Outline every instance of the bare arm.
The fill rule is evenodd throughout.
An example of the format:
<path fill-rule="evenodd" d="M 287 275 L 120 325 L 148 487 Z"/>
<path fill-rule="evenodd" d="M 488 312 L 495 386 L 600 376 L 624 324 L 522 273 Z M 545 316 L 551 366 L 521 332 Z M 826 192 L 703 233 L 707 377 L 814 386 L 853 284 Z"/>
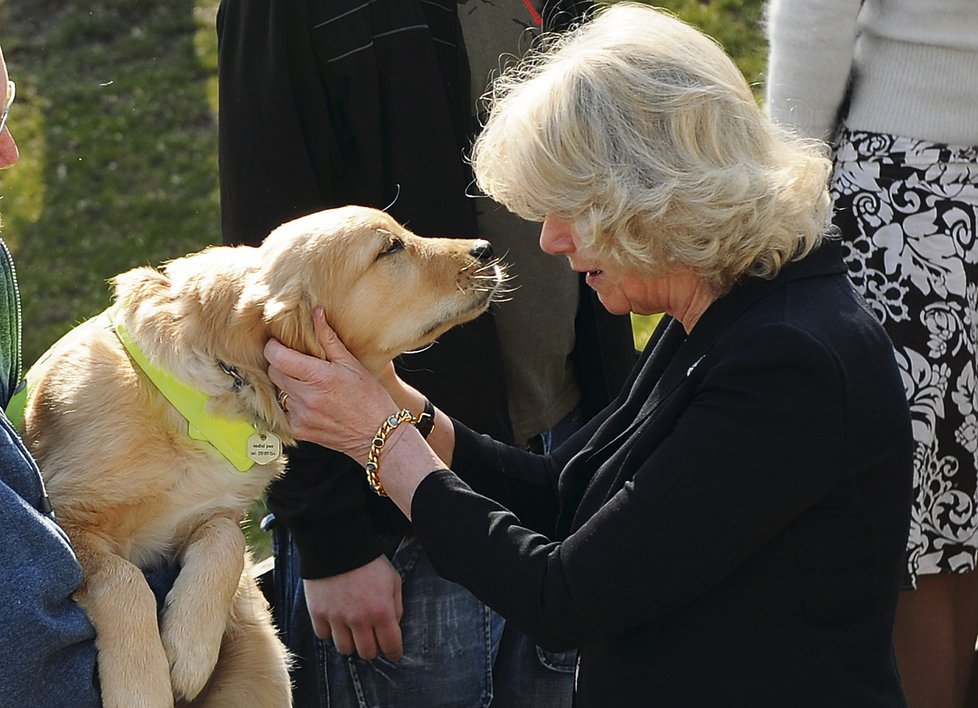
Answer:
<path fill-rule="evenodd" d="M 416 415 L 423 410 L 426 399 L 424 395 L 416 389 L 410 386 L 397 376 L 391 364 L 380 377 L 381 382 L 392 397 L 398 409 L 406 408 Z M 426 441 L 436 455 L 444 462 L 444 466 L 450 467 L 453 459 L 455 442 L 454 425 L 450 417 L 439 409 L 435 408 L 435 415 L 434 426 Z"/>

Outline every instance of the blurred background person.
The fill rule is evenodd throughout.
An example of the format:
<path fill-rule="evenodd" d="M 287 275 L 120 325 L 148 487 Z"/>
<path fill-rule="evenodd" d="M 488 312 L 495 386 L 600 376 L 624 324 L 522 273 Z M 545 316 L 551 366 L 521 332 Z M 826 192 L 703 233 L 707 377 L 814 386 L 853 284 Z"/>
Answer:
<path fill-rule="evenodd" d="M 978 636 L 978 389 L 975 379 L 978 341 L 978 23 L 978 5 L 972 0 L 942 0 L 930 3 L 899 0 L 774 0 L 768 9 L 770 50 L 766 105 L 772 117 L 806 135 L 831 142 L 835 166 L 830 185 L 850 278 L 872 307 L 893 342 L 913 416 L 915 441 L 915 504 L 909 540 L 905 587 L 897 612 L 896 646 L 904 684 L 911 706 L 955 708 L 964 704 Z"/>
<path fill-rule="evenodd" d="M 540 226 L 524 222 L 489 200 L 471 198 L 472 176 L 464 159 L 477 126 L 477 101 L 502 54 L 517 54 L 530 43 L 539 23 L 550 30 L 567 26 L 591 4 L 425 0 L 308 0 L 287 3 L 223 0 L 218 17 L 222 223 L 225 242 L 257 244 L 279 223 L 310 212 L 351 203 L 383 208 L 418 234 L 486 238 L 513 267 L 515 292 L 490 315 L 448 333 L 432 348 L 399 361 L 400 373 L 475 429 L 538 452 L 547 452 L 614 397 L 635 357 L 628 317 L 609 316 L 577 274 L 541 254 L 534 246 Z M 467 706 L 569 706 L 575 653 L 548 653 L 538 649 L 465 590 L 436 576 L 421 544 L 394 505 L 372 494 L 353 460 L 312 444 L 291 451 L 288 475 L 271 488 L 268 503 L 276 518 L 276 614 L 288 646 L 297 654 L 295 695 L 298 705 Z"/>

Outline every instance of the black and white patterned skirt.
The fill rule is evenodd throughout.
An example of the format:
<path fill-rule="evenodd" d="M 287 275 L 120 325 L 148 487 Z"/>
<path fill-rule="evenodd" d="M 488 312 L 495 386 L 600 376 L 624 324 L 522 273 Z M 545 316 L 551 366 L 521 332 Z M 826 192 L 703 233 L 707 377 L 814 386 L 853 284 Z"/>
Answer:
<path fill-rule="evenodd" d="M 958 573 L 974 570 L 978 553 L 978 360 L 978 147 L 955 147 L 882 134 L 845 130 L 839 136 L 831 187 L 835 205 L 835 223 L 841 230 L 850 278 L 878 316 L 892 339 L 911 409 L 915 442 L 915 498 L 908 550 L 907 585 L 915 587 L 917 574 Z"/>

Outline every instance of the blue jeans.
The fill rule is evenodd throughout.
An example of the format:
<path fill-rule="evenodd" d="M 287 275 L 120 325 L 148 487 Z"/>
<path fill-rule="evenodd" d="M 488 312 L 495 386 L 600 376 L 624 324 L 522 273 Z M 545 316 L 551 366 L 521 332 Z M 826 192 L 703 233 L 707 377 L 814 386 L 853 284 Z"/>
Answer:
<path fill-rule="evenodd" d="M 491 705 L 495 708 L 561 708 L 571 705 L 577 652 L 545 652 L 460 586 L 438 577 L 417 538 L 404 537 L 389 558 L 401 576 L 404 610 L 401 625 L 405 657 L 395 665 L 381 657 L 372 661 L 339 655 L 332 642 L 315 638 L 306 608 L 302 581 L 298 573 L 298 555 L 285 528 L 275 527 L 275 615 L 286 644 L 296 656 L 293 674 L 295 708 L 465 708 Z M 550 431 L 545 432 L 529 443 L 533 451 L 548 452 L 580 426 L 580 415 L 575 411 Z"/>
<path fill-rule="evenodd" d="M 405 656 L 396 665 L 381 657 L 372 661 L 340 655 L 331 641 L 321 641 L 314 636 L 305 603 L 302 583 L 296 572 L 298 555 L 285 530 L 276 527 L 276 589 L 283 579 L 288 593 L 276 596 L 276 612 L 287 646 L 298 656 L 293 672 L 295 708 L 389 708 L 396 706 L 424 708 L 489 706 L 493 695 L 493 661 L 502 637 L 504 621 L 462 587 L 438 577 L 417 539 L 405 536 L 390 561 L 402 576 L 403 615 L 401 625 Z"/>

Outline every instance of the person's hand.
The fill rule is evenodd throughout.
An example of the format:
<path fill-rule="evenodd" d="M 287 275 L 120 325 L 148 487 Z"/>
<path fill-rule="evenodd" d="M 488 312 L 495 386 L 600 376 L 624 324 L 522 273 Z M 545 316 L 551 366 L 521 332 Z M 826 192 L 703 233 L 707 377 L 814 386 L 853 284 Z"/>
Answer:
<path fill-rule="evenodd" d="M 269 364 L 268 374 L 273 383 L 288 396 L 285 407 L 288 420 L 296 438 L 313 442 L 348 455 L 360 463 L 365 463 L 373 435 L 385 418 L 398 410 L 389 394 L 378 380 L 372 376 L 346 348 L 333 330 L 329 327 L 321 310 L 316 309 L 313 319 L 315 331 L 327 357 L 323 360 L 289 349 L 273 338 L 266 344 L 264 352 Z"/>
<path fill-rule="evenodd" d="M 343 453 L 365 466 L 376 433 L 385 420 L 395 415 L 400 408 L 382 384 L 349 352 L 326 322 L 323 312 L 317 308 L 313 317 L 316 334 L 326 359 L 319 359 L 288 348 L 271 338 L 263 351 L 269 363 L 268 374 L 271 380 L 287 397 L 283 406 L 294 436 Z M 435 431 L 429 436 L 439 449 L 437 453 L 412 426 L 398 426 L 389 434 L 385 444 L 383 471 L 378 468 L 373 471 L 380 482 L 375 491 L 388 495 L 406 517 L 410 518 L 413 495 L 422 479 L 435 470 L 444 468 L 454 449 L 454 429 L 447 417 L 436 411 Z M 415 407 L 419 413 L 424 399 L 413 388 L 404 387 L 404 396 L 416 396 Z M 401 403 L 403 407 L 411 410 L 409 404 Z"/>
<path fill-rule="evenodd" d="M 332 639 L 339 653 L 347 655 L 354 653 L 367 660 L 374 659 L 381 653 L 392 662 L 399 661 L 403 654 L 402 636 L 399 624 L 403 612 L 400 576 L 385 556 L 381 555 L 370 563 L 343 574 L 321 579 L 304 580 L 306 602 L 316 635 L 323 639 Z"/>

